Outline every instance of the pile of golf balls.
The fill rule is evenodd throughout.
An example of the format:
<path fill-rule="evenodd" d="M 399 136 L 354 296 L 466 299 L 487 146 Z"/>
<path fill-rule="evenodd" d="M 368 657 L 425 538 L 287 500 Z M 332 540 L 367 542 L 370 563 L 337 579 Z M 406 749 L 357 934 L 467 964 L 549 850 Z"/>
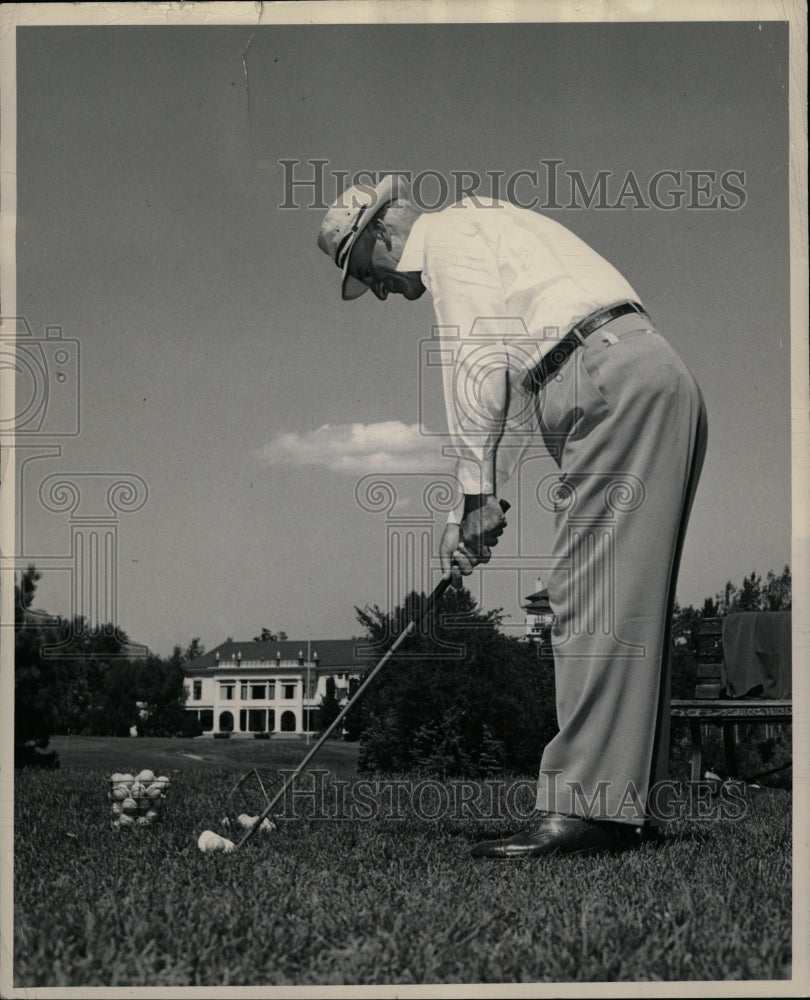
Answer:
<path fill-rule="evenodd" d="M 158 820 L 164 805 L 170 778 L 164 776 L 156 777 L 151 770 L 146 769 L 133 776 L 129 773 L 115 773 L 111 775 L 108 797 L 111 801 L 112 825 L 116 829 L 133 826 L 149 826 Z"/>

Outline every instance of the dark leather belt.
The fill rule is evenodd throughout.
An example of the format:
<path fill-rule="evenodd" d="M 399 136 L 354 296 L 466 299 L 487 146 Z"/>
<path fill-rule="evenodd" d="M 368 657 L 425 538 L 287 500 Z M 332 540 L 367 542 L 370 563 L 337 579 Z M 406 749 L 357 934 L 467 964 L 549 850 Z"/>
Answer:
<path fill-rule="evenodd" d="M 590 315 L 570 330 L 538 363 L 534 368 L 527 372 L 524 388 L 528 391 L 538 391 L 551 375 L 558 370 L 583 341 L 599 328 L 622 316 L 632 313 L 637 313 L 649 320 L 649 316 L 639 303 L 627 301 Z"/>

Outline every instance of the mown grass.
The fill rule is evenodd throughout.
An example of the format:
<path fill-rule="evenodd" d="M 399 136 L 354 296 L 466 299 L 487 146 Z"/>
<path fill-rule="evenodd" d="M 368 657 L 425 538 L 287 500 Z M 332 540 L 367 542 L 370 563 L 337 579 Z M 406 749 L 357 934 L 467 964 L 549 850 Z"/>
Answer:
<path fill-rule="evenodd" d="M 204 856 L 195 845 L 200 831 L 217 825 L 234 773 L 213 767 L 174 773 L 164 822 L 158 827 L 115 832 L 109 830 L 104 769 L 64 769 L 56 772 L 20 771 L 16 777 L 15 928 L 15 986 L 126 986 L 548 982 L 755 979 L 789 978 L 791 921 L 790 795 L 782 790 L 748 795 L 746 817 L 737 821 L 677 821 L 662 842 L 618 855 L 546 859 L 516 863 L 474 862 L 467 855 L 470 844 L 501 829 L 490 821 L 450 818 L 353 821 L 281 820 L 276 834 L 256 836 L 240 853 Z M 118 752 L 115 768 L 126 763 Z"/>
<path fill-rule="evenodd" d="M 54 736 L 47 749 L 57 751 L 61 768 L 106 768 L 108 772 L 124 768 L 136 771 L 147 767 L 162 773 L 213 768 L 241 773 L 252 768 L 295 768 L 311 745 L 300 737 L 278 737 L 268 740 L 237 738 L 226 740 L 215 740 L 211 738 L 167 738 L 153 737 L 125 739 L 110 737 Z M 358 752 L 358 744 L 331 740 L 324 745 L 317 758 L 318 764 L 335 773 L 354 773 Z"/>

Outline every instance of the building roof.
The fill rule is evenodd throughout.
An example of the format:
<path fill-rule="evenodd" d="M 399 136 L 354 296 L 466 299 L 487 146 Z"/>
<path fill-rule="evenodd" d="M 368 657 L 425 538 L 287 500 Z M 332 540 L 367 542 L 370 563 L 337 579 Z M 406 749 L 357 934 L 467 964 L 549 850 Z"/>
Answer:
<path fill-rule="evenodd" d="M 522 606 L 527 613 L 534 614 L 549 614 L 553 613 L 549 600 L 548 590 L 544 588 L 532 594 L 525 598 L 525 602 Z"/>
<path fill-rule="evenodd" d="M 223 643 L 194 660 L 187 668 L 195 672 L 227 667 L 241 654 L 241 662 L 256 664 L 263 661 L 272 667 L 279 659 L 289 665 L 290 661 L 298 661 L 300 651 L 306 663 L 308 655 L 308 640 L 286 640 L 271 642 L 260 642 L 252 641 L 242 642 L 229 640 Z M 356 651 L 370 648 L 368 639 L 343 639 L 309 640 L 309 655 L 311 662 L 321 668 L 361 669 L 370 666 L 372 655 L 358 656 Z"/>

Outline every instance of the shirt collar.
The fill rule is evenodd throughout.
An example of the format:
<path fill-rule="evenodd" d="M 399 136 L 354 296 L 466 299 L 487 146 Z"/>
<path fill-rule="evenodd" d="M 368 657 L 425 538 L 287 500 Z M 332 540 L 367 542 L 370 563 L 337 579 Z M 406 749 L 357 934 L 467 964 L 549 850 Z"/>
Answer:
<path fill-rule="evenodd" d="M 423 214 L 418 217 L 414 222 L 407 240 L 404 246 L 400 260 L 397 266 L 397 272 L 424 271 L 424 249 L 428 216 Z"/>

